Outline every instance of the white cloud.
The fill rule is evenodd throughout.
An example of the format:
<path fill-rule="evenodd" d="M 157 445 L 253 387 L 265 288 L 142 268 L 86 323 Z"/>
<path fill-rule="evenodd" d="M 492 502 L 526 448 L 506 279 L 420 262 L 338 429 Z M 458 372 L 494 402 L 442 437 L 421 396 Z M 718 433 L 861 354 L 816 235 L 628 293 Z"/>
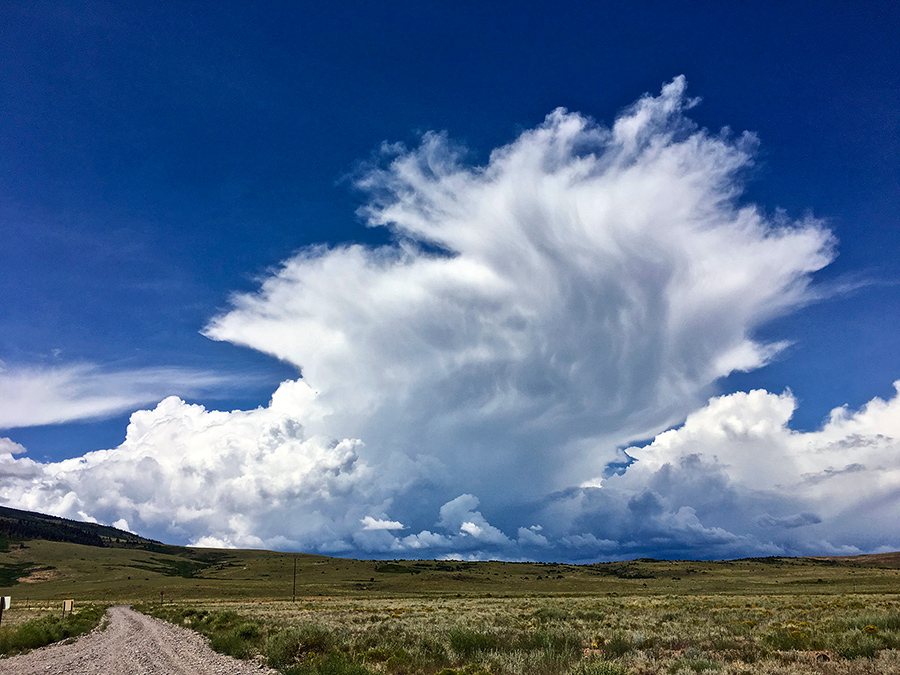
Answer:
<path fill-rule="evenodd" d="M 112 523 L 112 526 L 118 529 L 128 532 L 132 532 L 132 531 L 128 523 L 125 519 L 120 519 Z"/>
<path fill-rule="evenodd" d="M 522 527 L 518 528 L 518 545 L 525 547 L 544 547 L 549 546 L 548 540 L 538 532 L 542 529 L 540 526 L 533 526 L 529 528 Z"/>
<path fill-rule="evenodd" d="M 778 395 L 759 390 L 714 398 L 703 408 L 691 414 L 682 426 L 659 435 L 647 447 L 626 449 L 636 461 L 622 474 L 599 481 L 601 486 L 574 489 L 551 496 L 540 508 L 550 534 L 575 549 L 602 551 L 592 546 L 591 536 L 619 542 L 619 549 L 635 554 L 654 551 L 676 556 L 698 550 L 715 557 L 754 554 L 860 553 L 884 546 L 896 551 L 900 544 L 900 395 L 886 401 L 876 398 L 857 413 L 837 408 L 822 429 L 812 432 L 794 432 L 787 426 L 797 403 L 790 393 Z"/>
<path fill-rule="evenodd" d="M 370 168 L 358 181 L 370 198 L 361 212 L 370 226 L 390 228 L 397 244 L 376 249 L 357 245 L 309 248 L 288 260 L 254 293 L 235 296 L 233 309 L 211 320 L 205 334 L 268 353 L 301 367 L 304 380 L 283 382 L 266 408 L 225 413 L 167 398 L 152 410 L 135 412 L 123 445 L 50 465 L 0 452 L 0 500 L 23 507 L 72 516 L 81 512 L 104 522 L 126 521 L 137 531 L 168 540 L 235 546 L 267 546 L 344 554 L 597 559 L 640 552 L 686 555 L 865 549 L 895 535 L 897 400 L 871 403 L 863 412 L 837 411 L 822 431 L 800 435 L 787 427 L 796 402 L 791 396 L 752 392 L 707 400 L 721 376 L 762 366 L 785 345 L 754 338 L 767 321 L 817 298 L 810 276 L 832 260 L 833 237 L 818 221 L 771 217 L 740 200 L 739 174 L 752 164 L 755 139 L 697 130 L 684 114 L 696 101 L 685 98 L 683 78 L 677 78 L 657 97 L 645 96 L 607 128 L 562 108 L 473 168 L 443 134 L 426 134 L 416 150 L 393 149 L 384 166 Z M 98 378 L 89 370 L 23 378 L 38 414 L 2 406 L 6 420 L 73 419 L 117 409 L 155 389 Z M 626 444 L 657 435 L 650 447 L 627 449 L 637 460 L 621 476 L 603 478 Z M 852 527 L 863 514 L 873 526 Z"/>
<path fill-rule="evenodd" d="M 733 139 L 694 128 L 682 113 L 689 104 L 679 77 L 657 97 L 644 97 L 607 129 L 578 114 L 556 109 L 543 124 L 493 152 L 486 167 L 470 167 L 443 134 L 426 134 L 419 148 L 401 152 L 384 167 L 371 169 L 358 182 L 372 196 L 362 211 L 370 226 L 390 228 L 399 244 L 374 250 L 359 245 L 311 248 L 290 259 L 255 292 L 234 297 L 234 309 L 212 320 L 205 334 L 272 354 L 301 368 L 306 381 L 318 390 L 336 434 L 364 438 L 370 452 L 428 453 L 441 461 L 452 476 L 466 475 L 465 489 L 490 500 L 498 474 L 529 498 L 582 481 L 585 473 L 601 473 L 616 447 L 665 429 L 703 402 L 718 377 L 763 365 L 784 345 L 759 342 L 752 336 L 763 323 L 808 301 L 810 275 L 832 260 L 832 235 L 817 222 L 768 218 L 752 205 L 739 205 L 737 174 L 751 164 L 755 141 L 749 134 Z"/>
<path fill-rule="evenodd" d="M 483 533 L 483 529 L 475 523 L 469 522 L 464 522 L 460 527 L 460 532 L 463 533 L 468 534 L 474 537 L 479 537 Z"/>
<path fill-rule="evenodd" d="M 404 537 L 401 543 L 403 548 L 409 552 L 414 554 L 418 551 L 439 551 L 447 548 L 450 544 L 449 538 L 439 534 L 433 533 L 428 530 L 423 530 L 422 532 Z"/>
<path fill-rule="evenodd" d="M 359 441 L 338 441 L 308 433 L 303 423 L 309 420 L 315 425 L 315 396 L 304 383 L 283 384 L 268 408 L 227 413 L 207 410 L 170 396 L 152 410 L 133 413 L 123 444 L 114 449 L 97 451 L 78 458 L 40 466 L 41 476 L 29 480 L 5 481 L 0 496 L 8 504 L 75 517 L 82 511 L 108 523 L 123 518 L 139 531 L 194 542 L 215 540 L 229 545 L 260 546 L 279 535 L 298 545 L 315 547 L 334 530 L 333 521 L 341 521 L 338 530 L 346 530 L 348 520 L 358 524 L 361 516 L 345 510 L 345 499 L 366 504 L 371 495 L 359 494 L 370 488 L 370 471 L 358 456 Z M 309 411 L 303 418 L 291 413 L 294 408 Z M 386 483 L 387 492 L 399 485 Z"/>
<path fill-rule="evenodd" d="M 178 368 L 148 368 L 132 370 L 109 371 L 92 364 L 79 364 L 51 367 L 13 366 L 5 365 L 0 368 L 0 429 L 7 429 L 106 417 L 128 411 L 158 401 L 168 395 L 176 393 L 186 397 L 208 392 L 229 382 L 229 378 L 210 373 Z"/>
<path fill-rule="evenodd" d="M 479 504 L 479 498 L 469 494 L 464 494 L 444 504 L 440 509 L 440 518 L 438 524 L 449 532 L 468 536 L 478 541 L 480 546 L 486 543 L 498 545 L 507 545 L 510 541 L 505 534 L 487 521 L 480 511 L 475 510 Z M 461 542 L 459 538 L 453 538 L 454 545 L 458 546 Z"/>
<path fill-rule="evenodd" d="M 10 456 L 23 453 L 27 450 L 25 447 L 5 437 L 0 437 L 0 455 L 5 455 Z"/>
<path fill-rule="evenodd" d="M 426 462 L 406 465 L 404 470 L 365 464 L 358 441 L 335 441 L 308 433 L 303 420 L 285 412 L 306 406 L 313 428 L 319 415 L 314 392 L 301 383 L 285 384 L 270 407 L 241 413 L 214 412 L 170 398 L 153 410 L 134 413 L 124 445 L 55 464 L 42 464 L 0 452 L 0 499 L 5 503 L 82 519 L 93 519 L 167 539 L 177 537 L 197 545 L 279 547 L 341 554 L 493 557 L 498 558 L 535 557 L 590 560 L 647 555 L 733 557 L 742 555 L 849 553 L 900 547 L 900 394 L 887 401 L 875 399 L 858 412 L 838 408 L 818 432 L 794 432 L 788 425 L 796 403 L 791 395 L 754 391 L 713 398 L 677 428 L 660 434 L 647 447 L 626 449 L 636 461 L 622 474 L 599 480 L 600 487 L 571 487 L 519 508 L 501 527 L 487 521 L 474 494 L 462 494 L 432 511 L 433 526 L 402 537 L 391 533 L 408 525 L 367 514 L 395 510 L 405 495 L 419 499 L 435 466 Z M 0 446 L 21 455 L 21 446 L 8 441 Z M 503 533 L 506 527 L 518 531 L 515 540 Z M 428 509 L 409 512 L 420 518 Z"/>
<path fill-rule="evenodd" d="M 401 522 L 373 518 L 372 516 L 366 516 L 359 521 L 364 525 L 363 529 L 371 531 L 384 530 L 401 530 L 406 528 Z"/>
<path fill-rule="evenodd" d="M 40 479 L 43 467 L 38 463 L 28 458 L 22 458 L 16 459 L 13 455 L 25 453 L 25 447 L 5 437 L 0 437 L 0 484 L 6 481 L 21 480 L 31 481 Z"/>

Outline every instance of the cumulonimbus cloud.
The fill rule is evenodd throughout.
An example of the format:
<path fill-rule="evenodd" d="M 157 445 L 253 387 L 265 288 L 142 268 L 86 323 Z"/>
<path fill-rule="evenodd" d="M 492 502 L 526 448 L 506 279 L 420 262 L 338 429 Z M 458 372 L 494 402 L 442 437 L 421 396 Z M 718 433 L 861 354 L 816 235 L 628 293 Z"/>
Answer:
<path fill-rule="evenodd" d="M 741 201 L 741 177 L 753 161 L 756 138 L 701 130 L 689 121 L 684 78 L 676 78 L 657 97 L 646 96 L 622 112 L 610 129 L 562 108 L 491 155 L 485 166 L 471 166 L 444 134 L 428 133 L 412 151 L 392 146 L 383 162 L 362 172 L 357 184 L 369 197 L 361 212 L 369 226 L 389 228 L 396 244 L 376 249 L 358 245 L 308 248 L 285 262 L 256 292 L 233 297 L 233 309 L 211 320 L 204 334 L 274 355 L 301 368 L 304 380 L 283 383 L 266 409 L 220 413 L 169 398 L 154 410 L 135 413 L 123 446 L 41 468 L 40 477 L 3 482 L 1 498 L 59 512 L 90 514 L 107 523 L 123 517 L 135 529 L 197 543 L 286 547 L 355 554 L 475 555 L 589 558 L 639 550 L 667 532 L 672 541 L 658 550 L 770 550 L 786 542 L 765 532 L 829 527 L 825 512 L 807 499 L 780 501 L 747 470 L 723 483 L 741 495 L 763 495 L 744 520 L 714 519 L 697 506 L 706 492 L 676 499 L 661 488 L 665 475 L 724 476 L 707 454 L 682 452 L 657 465 L 652 455 L 640 455 L 621 477 L 604 478 L 627 444 L 656 434 L 726 402 L 751 420 L 759 397 L 773 438 L 790 437 L 786 398 L 752 393 L 746 401 L 725 397 L 702 408 L 719 377 L 762 366 L 784 346 L 755 338 L 759 326 L 812 300 L 811 275 L 833 259 L 834 238 L 818 220 L 787 221 Z M 152 495 L 127 482 L 129 470 L 154 477 Z M 809 469 L 810 479 L 845 469 L 832 462 Z M 603 525 L 603 508 L 633 528 Z"/>
<path fill-rule="evenodd" d="M 365 174 L 359 184 L 371 197 L 362 211 L 371 227 L 388 227 L 398 238 L 397 246 L 374 249 L 358 246 L 310 249 L 291 259 L 255 293 L 234 297 L 234 309 L 210 322 L 206 335 L 251 347 L 297 365 L 331 411 L 332 428 L 364 440 L 372 451 L 426 452 L 441 459 L 452 473 L 491 476 L 503 471 L 530 495 L 582 480 L 586 471 L 600 476 L 616 445 L 648 436 L 678 421 L 705 399 L 713 382 L 735 370 L 759 368 L 782 347 L 754 339 L 755 330 L 769 319 L 807 302 L 810 274 L 832 260 L 832 235 L 816 221 L 774 222 L 752 205 L 739 205 L 739 176 L 751 163 L 756 140 L 748 133 L 734 139 L 694 128 L 683 113 L 694 101 L 685 97 L 683 77 L 675 79 L 656 97 L 642 97 L 607 129 L 578 114 L 556 109 L 542 125 L 493 152 L 486 166 L 470 167 L 443 134 L 426 134 L 420 146 Z M 492 490 L 475 476 L 461 488 L 479 494 Z"/>

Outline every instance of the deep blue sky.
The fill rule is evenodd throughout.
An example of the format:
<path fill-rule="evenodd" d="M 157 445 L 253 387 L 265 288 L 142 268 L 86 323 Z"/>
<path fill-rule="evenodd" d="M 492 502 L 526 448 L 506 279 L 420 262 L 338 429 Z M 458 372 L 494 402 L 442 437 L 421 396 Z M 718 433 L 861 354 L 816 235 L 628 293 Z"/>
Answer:
<path fill-rule="evenodd" d="M 900 63 L 900 9 L 892 3 L 549 3 L 497 2 L 205 3 L 7 2 L 0 4 L 0 359 L 8 366 L 47 366 L 89 362 L 111 370 L 174 365 L 245 376 L 247 384 L 202 396 L 204 405 L 228 409 L 260 406 L 294 368 L 249 350 L 208 340 L 198 333 L 234 292 L 256 289 L 258 278 L 302 246 L 322 242 L 384 242 L 384 232 L 365 229 L 355 212 L 363 200 L 346 178 L 385 141 L 415 144 L 421 131 L 442 130 L 469 148 L 476 163 L 560 105 L 609 123 L 623 107 L 681 73 L 703 103 L 690 114 L 701 126 L 757 132 L 762 148 L 745 197 L 798 218 L 808 212 L 825 220 L 839 238 L 839 258 L 817 277 L 824 282 L 867 284 L 771 324 L 765 335 L 795 342 L 775 364 L 722 382 L 722 391 L 791 388 L 801 402 L 793 426 L 814 428 L 832 407 L 887 395 L 900 373 Z M 36 459 L 59 459 L 120 443 L 128 414 L 105 420 L 4 430 Z"/>

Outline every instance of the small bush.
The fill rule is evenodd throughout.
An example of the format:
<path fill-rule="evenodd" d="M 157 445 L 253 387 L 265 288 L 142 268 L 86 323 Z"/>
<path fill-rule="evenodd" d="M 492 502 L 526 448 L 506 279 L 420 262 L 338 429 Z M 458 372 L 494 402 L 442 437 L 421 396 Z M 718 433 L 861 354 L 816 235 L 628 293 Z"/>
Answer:
<path fill-rule="evenodd" d="M 452 649 L 463 656 L 469 657 L 482 652 L 496 649 L 499 645 L 499 640 L 496 635 L 481 631 L 477 631 L 461 628 L 455 628 L 450 631 L 449 639 Z"/>
<path fill-rule="evenodd" d="M 385 664 L 386 668 L 390 671 L 395 670 L 410 663 L 410 657 L 408 652 L 402 648 L 393 652 L 386 661 Z"/>
<path fill-rule="evenodd" d="M 526 650 L 545 650 L 559 652 L 581 651 L 581 640 L 575 633 L 540 629 L 519 636 L 515 643 L 515 648 Z"/>
<path fill-rule="evenodd" d="M 416 645 L 416 651 L 421 657 L 433 662 L 443 662 L 446 658 L 446 650 L 444 645 L 437 640 L 431 637 L 422 637 Z"/>
<path fill-rule="evenodd" d="M 480 664 L 476 663 L 473 663 L 466 666 L 461 670 L 459 671 L 459 675 L 491 675 L 489 671 Z"/>
<path fill-rule="evenodd" d="M 847 659 L 866 658 L 871 658 L 877 655 L 880 650 L 884 648 L 883 640 L 878 636 L 874 634 L 862 632 L 857 632 L 844 635 L 836 650 L 840 656 Z"/>
<path fill-rule="evenodd" d="M 223 634 L 215 635 L 210 638 L 210 646 L 213 650 L 226 655 L 241 659 L 251 658 L 254 654 L 254 651 L 247 642 L 234 632 L 228 632 Z"/>
<path fill-rule="evenodd" d="M 207 620 L 209 627 L 215 630 L 229 629 L 243 621 L 243 619 L 240 615 L 233 611 L 221 611 L 208 615 Z"/>
<path fill-rule="evenodd" d="M 364 657 L 367 660 L 373 662 L 382 662 L 387 661 L 391 654 L 382 648 L 374 648 L 365 652 Z"/>
<path fill-rule="evenodd" d="M 292 665 L 299 659 L 309 654 L 323 654 L 330 651 L 334 643 L 332 633 L 321 625 L 310 623 L 285 629 L 270 635 L 266 641 L 265 648 L 269 665 L 274 668 L 282 668 Z"/>
<path fill-rule="evenodd" d="M 777 628 L 766 633 L 763 637 L 763 641 L 767 646 L 780 651 L 801 650 L 810 649 L 812 646 L 812 640 L 809 633 L 797 629 L 789 628 Z"/>
<path fill-rule="evenodd" d="M 615 634 L 614 636 L 600 644 L 599 648 L 605 657 L 612 659 L 621 657 L 631 652 L 634 648 L 633 644 L 623 634 Z"/>
<path fill-rule="evenodd" d="M 543 607 L 534 611 L 532 615 L 538 622 L 563 621 L 568 618 L 568 613 L 563 609 L 552 607 Z"/>
<path fill-rule="evenodd" d="M 847 622 L 847 627 L 855 629 L 864 630 L 870 626 L 878 630 L 885 631 L 895 631 L 900 632 L 900 612 L 897 611 L 884 614 L 869 614 L 858 617 L 855 620 Z"/>
<path fill-rule="evenodd" d="M 606 616 L 603 612 L 596 610 L 579 610 L 574 613 L 575 618 L 585 621 L 591 621 L 598 622 L 604 620 Z"/>
<path fill-rule="evenodd" d="M 234 629 L 235 635 L 241 639 L 250 641 L 258 639 L 261 635 L 261 630 L 258 624 L 250 622 L 244 622 Z"/>

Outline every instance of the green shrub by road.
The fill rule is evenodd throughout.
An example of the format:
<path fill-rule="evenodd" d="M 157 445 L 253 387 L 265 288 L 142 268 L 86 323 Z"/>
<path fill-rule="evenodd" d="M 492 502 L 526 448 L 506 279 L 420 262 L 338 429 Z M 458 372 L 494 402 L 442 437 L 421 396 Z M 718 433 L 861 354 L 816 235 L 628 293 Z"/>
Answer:
<path fill-rule="evenodd" d="M 94 629 L 100 622 L 106 611 L 106 606 L 89 606 L 62 617 L 58 611 L 20 624 L 0 627 L 0 655 L 9 656 L 20 654 L 52 643 L 82 635 Z"/>

